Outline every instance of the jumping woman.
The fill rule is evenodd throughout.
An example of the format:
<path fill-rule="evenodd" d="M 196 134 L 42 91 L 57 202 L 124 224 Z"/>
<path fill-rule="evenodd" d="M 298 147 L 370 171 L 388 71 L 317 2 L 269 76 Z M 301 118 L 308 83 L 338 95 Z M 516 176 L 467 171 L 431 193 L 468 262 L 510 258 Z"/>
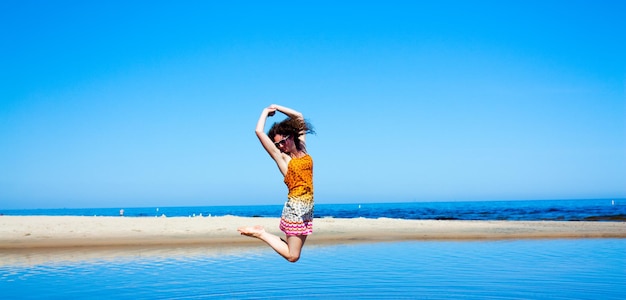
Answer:
<path fill-rule="evenodd" d="M 314 204 L 313 193 L 313 160 L 306 150 L 305 137 L 307 133 L 314 133 L 313 127 L 306 121 L 301 113 L 292 109 L 277 105 L 271 105 L 264 109 L 256 125 L 256 134 L 264 148 L 275 162 L 284 177 L 284 181 L 288 188 L 288 198 L 283 208 L 279 228 L 286 234 L 286 238 L 282 239 L 276 235 L 266 232 L 263 226 L 241 227 L 237 230 L 243 235 L 254 237 L 264 241 L 278 253 L 290 262 L 296 262 L 300 258 L 301 250 L 308 235 L 312 233 Z M 279 123 L 273 124 L 267 134 L 264 131 L 267 118 L 274 115 L 278 111 L 289 117 Z"/>

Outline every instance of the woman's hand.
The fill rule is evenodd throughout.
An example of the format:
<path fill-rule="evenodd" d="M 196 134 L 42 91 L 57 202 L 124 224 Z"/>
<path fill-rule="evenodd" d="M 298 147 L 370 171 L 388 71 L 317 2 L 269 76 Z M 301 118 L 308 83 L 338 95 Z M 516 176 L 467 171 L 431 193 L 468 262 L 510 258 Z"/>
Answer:
<path fill-rule="evenodd" d="M 278 111 L 286 115 L 291 118 L 298 119 L 303 119 L 303 117 L 301 113 L 293 109 L 278 105 L 274 104 L 272 104 L 266 109 L 270 109 L 272 111 L 272 115 L 277 111 Z"/>
<path fill-rule="evenodd" d="M 277 111 L 277 106 L 275 105 L 270 105 L 270 106 L 266 108 L 267 112 L 267 114 L 269 117 L 274 116 L 276 111 Z"/>

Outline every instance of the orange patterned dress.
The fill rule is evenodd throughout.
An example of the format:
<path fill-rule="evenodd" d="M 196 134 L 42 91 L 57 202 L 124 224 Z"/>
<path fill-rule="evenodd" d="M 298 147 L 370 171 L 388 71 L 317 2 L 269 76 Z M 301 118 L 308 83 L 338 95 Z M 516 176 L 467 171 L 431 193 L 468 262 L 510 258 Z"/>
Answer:
<path fill-rule="evenodd" d="M 288 199 L 283 209 L 279 228 L 288 235 L 308 235 L 312 233 L 313 223 L 314 200 L 313 195 L 313 161 L 310 155 L 306 155 L 300 158 L 292 158 L 288 165 L 288 171 L 283 179 L 289 190 Z"/>

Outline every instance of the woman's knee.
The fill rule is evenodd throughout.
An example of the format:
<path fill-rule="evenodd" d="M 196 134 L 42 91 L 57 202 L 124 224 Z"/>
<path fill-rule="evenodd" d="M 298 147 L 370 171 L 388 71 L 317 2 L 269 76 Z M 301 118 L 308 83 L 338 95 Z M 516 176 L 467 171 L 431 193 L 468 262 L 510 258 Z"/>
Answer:
<path fill-rule="evenodd" d="M 298 261 L 300 257 L 299 255 L 292 255 L 288 257 L 287 260 L 292 263 L 294 263 Z"/>
<path fill-rule="evenodd" d="M 306 236 L 288 236 L 287 238 L 287 242 L 289 251 L 289 255 L 286 258 L 288 261 L 293 263 L 297 262 L 300 258 L 301 251 L 303 246 L 306 239 Z"/>

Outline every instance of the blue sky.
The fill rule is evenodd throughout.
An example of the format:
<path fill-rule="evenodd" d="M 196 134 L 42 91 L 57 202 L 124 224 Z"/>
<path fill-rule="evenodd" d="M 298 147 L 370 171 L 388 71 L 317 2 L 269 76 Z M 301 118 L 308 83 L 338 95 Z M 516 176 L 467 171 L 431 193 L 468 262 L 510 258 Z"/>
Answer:
<path fill-rule="evenodd" d="M 626 101 L 625 97 L 626 5 L 620 1 L 396 1 L 365 2 L 307 1 L 264 2 L 228 1 L 215 5 L 206 1 L 2 1 L 0 9 L 0 208 L 112 207 L 271 204 L 283 203 L 287 193 L 278 170 L 252 132 L 262 109 L 273 102 L 300 110 L 315 126 L 318 134 L 308 138 L 309 150 L 315 161 L 316 203 L 607 198 L 626 198 Z"/>

